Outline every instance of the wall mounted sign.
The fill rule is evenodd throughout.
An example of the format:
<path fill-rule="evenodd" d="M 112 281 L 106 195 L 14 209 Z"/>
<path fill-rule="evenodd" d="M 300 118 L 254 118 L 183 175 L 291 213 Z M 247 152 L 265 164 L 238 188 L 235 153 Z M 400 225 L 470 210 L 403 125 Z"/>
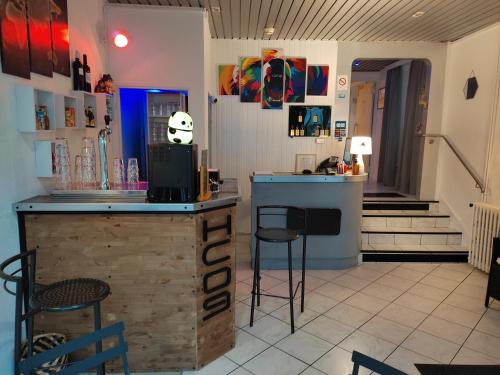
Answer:
<path fill-rule="evenodd" d="M 261 103 L 263 109 L 282 109 L 283 105 L 284 75 L 284 66 L 283 51 L 280 49 L 263 49 L 263 64 L 262 68 L 263 72 L 263 82 L 262 99 Z"/>
<path fill-rule="evenodd" d="M 337 78 L 337 90 L 347 90 L 349 87 L 348 75 L 338 75 Z"/>
<path fill-rule="evenodd" d="M 50 11 L 49 0 L 28 0 L 28 7 L 29 29 L 30 55 L 30 64 L 32 72 L 46 76 L 53 77 L 52 49 L 51 36 Z"/>
<path fill-rule="evenodd" d="M 27 13 L 24 1 L 0 1 L 0 27 L 1 47 L 2 69 L 3 73 L 14 75 L 23 78 L 30 79 L 30 56 L 27 25 Z"/>
<path fill-rule="evenodd" d="M 336 138 L 340 141 L 342 140 L 342 138 L 347 136 L 347 121 L 335 121 L 335 125 L 334 136 Z"/>
<path fill-rule="evenodd" d="M 475 76 L 473 70 L 470 77 L 468 78 L 464 87 L 464 95 L 467 100 L 474 98 L 477 92 L 479 86 L 478 83 L 477 79 Z"/>
<path fill-rule="evenodd" d="M 51 8 L 50 7 L 51 14 L 51 25 L 52 47 L 52 53 L 53 71 L 60 74 L 70 77 L 70 66 L 69 43 L 68 11 L 67 0 L 50 0 Z"/>
<path fill-rule="evenodd" d="M 226 65 L 218 65 L 218 95 L 239 95 L 239 74 L 238 65 L 232 64 Z"/>
<path fill-rule="evenodd" d="M 305 99 L 306 70 L 307 63 L 305 58 L 287 57 L 285 61 L 285 83 L 284 90 L 285 102 L 290 103 L 294 102 L 297 103 L 303 103 Z"/>
<path fill-rule="evenodd" d="M 244 103 L 261 102 L 261 88 L 262 60 L 258 57 L 240 57 L 240 101 Z"/>
<path fill-rule="evenodd" d="M 326 96 L 328 91 L 329 66 L 325 65 L 308 65 L 307 84 L 307 95 L 316 96 Z"/>
<path fill-rule="evenodd" d="M 331 106 L 315 106 L 293 105 L 289 105 L 289 118 L 288 135 L 291 137 L 309 137 L 330 136 L 331 128 Z"/>

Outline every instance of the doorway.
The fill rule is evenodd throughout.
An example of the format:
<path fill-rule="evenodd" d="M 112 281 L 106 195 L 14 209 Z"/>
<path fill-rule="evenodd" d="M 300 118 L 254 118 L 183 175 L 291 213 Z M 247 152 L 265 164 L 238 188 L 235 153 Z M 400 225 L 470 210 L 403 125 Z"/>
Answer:
<path fill-rule="evenodd" d="M 428 93 L 431 68 L 428 60 L 418 59 L 355 59 L 352 66 L 349 123 L 349 136 L 368 136 L 372 138 L 372 155 L 363 157 L 369 177 L 364 189 L 368 196 L 389 194 L 419 198 L 424 142 L 420 134 L 425 133 L 427 115 Z"/>

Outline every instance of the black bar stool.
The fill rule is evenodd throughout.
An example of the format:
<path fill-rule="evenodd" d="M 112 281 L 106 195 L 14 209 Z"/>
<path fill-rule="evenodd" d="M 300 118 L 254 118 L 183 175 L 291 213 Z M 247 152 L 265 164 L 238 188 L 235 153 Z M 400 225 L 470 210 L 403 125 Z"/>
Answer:
<path fill-rule="evenodd" d="M 94 323 L 96 331 L 101 329 L 100 302 L 110 294 L 110 288 L 108 284 L 100 280 L 88 278 L 80 278 L 61 281 L 47 285 L 36 284 L 36 250 L 33 249 L 14 256 L 0 264 L 0 279 L 4 280 L 4 288 L 6 292 L 16 297 L 15 308 L 15 334 L 14 351 L 15 375 L 19 374 L 19 363 L 21 359 L 21 336 L 22 322 L 25 322 L 28 351 L 28 358 L 33 354 L 33 325 L 34 315 L 40 312 L 61 312 L 77 310 L 93 306 L 94 313 Z M 4 270 L 16 262 L 20 262 L 22 266 L 9 274 Z M 99 375 L 105 375 L 105 367 L 103 363 L 96 369 Z M 96 353 L 100 353 L 102 349 L 102 341 L 96 341 Z M 15 291 L 10 290 L 7 285 L 9 281 L 15 284 Z M 23 299 L 25 308 L 23 315 Z M 21 272 L 21 276 L 17 275 Z"/>
<path fill-rule="evenodd" d="M 304 312 L 305 273 L 307 230 L 307 217 L 305 209 L 291 206 L 273 205 L 257 206 L 257 228 L 255 233 L 256 243 L 252 292 L 252 300 L 250 322 L 250 326 L 253 326 L 255 303 L 255 298 L 257 295 L 257 306 L 260 306 L 260 295 L 279 298 L 288 299 L 290 306 L 291 332 L 295 333 L 294 320 L 294 310 L 293 301 L 300 285 L 301 287 L 301 312 Z M 288 243 L 289 297 L 260 293 L 260 241 L 275 243 Z M 302 275 L 301 280 L 293 292 L 292 259 L 292 242 L 298 239 L 302 234 L 303 238 L 302 265 Z M 269 227 L 265 228 L 261 226 L 261 216 L 279 216 L 286 217 L 286 223 L 285 227 Z"/>

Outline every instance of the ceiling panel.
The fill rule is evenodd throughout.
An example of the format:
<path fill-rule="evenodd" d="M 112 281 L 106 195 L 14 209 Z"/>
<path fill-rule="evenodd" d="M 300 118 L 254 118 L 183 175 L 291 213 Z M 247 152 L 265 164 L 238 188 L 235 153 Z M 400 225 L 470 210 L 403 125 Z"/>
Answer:
<path fill-rule="evenodd" d="M 500 0 L 108 0 L 109 3 L 194 7 L 203 7 L 209 11 L 209 19 L 210 31 L 213 38 L 323 40 L 360 41 L 424 41 L 445 42 L 459 39 L 471 33 L 494 24 L 500 21 Z M 275 27 L 275 32 L 271 37 L 264 35 L 264 27 Z M 418 11 L 424 11 L 424 15 L 418 18 L 411 17 Z"/>

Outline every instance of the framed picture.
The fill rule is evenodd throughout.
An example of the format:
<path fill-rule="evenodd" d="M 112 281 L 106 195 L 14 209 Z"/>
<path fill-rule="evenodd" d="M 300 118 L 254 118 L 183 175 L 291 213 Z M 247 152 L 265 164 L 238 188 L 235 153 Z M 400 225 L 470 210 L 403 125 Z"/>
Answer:
<path fill-rule="evenodd" d="M 385 88 L 382 88 L 378 90 L 377 107 L 377 109 L 383 109 L 384 107 L 385 92 Z"/>
<path fill-rule="evenodd" d="M 53 71 L 62 75 L 69 77 L 71 76 L 70 69 L 69 40 L 68 13 L 67 0 L 50 0 L 51 24 L 52 48 L 52 57 Z"/>
<path fill-rule="evenodd" d="M 316 154 L 296 154 L 295 167 L 295 173 L 302 173 L 305 169 L 315 172 L 316 168 Z"/>
<path fill-rule="evenodd" d="M 318 137 L 323 136 L 327 137 L 331 135 L 331 106 L 315 106 L 293 105 L 289 105 L 288 135 L 291 137 Z"/>

